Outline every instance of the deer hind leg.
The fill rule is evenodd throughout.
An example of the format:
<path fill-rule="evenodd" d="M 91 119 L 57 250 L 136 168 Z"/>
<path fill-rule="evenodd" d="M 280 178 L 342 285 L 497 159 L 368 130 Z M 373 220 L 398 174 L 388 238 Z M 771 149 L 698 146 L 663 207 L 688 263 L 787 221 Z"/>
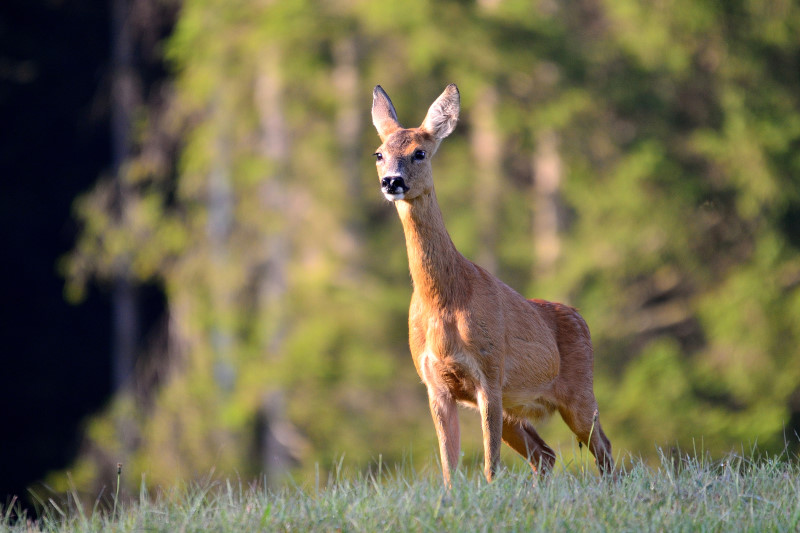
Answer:
<path fill-rule="evenodd" d="M 614 464 L 610 442 L 604 432 L 597 416 L 596 402 L 593 397 L 591 402 L 580 403 L 576 405 L 566 405 L 559 408 L 559 412 L 566 423 L 575 434 L 580 443 L 588 445 L 589 449 L 594 456 L 596 463 L 601 474 L 613 474 Z"/>
<path fill-rule="evenodd" d="M 535 473 L 545 474 L 552 470 L 556 458 L 555 453 L 543 440 L 528 421 L 505 418 L 503 422 L 502 437 L 504 442 L 528 461 Z"/>

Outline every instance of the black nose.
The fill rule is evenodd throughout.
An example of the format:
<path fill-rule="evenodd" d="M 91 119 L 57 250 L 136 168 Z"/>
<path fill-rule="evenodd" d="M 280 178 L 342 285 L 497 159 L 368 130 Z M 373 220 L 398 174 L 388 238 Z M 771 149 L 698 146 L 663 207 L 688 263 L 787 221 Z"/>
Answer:
<path fill-rule="evenodd" d="M 408 187 L 406 186 L 403 178 L 398 176 L 390 176 L 382 178 L 381 183 L 382 189 L 388 193 L 393 194 L 399 192 L 408 192 Z"/>

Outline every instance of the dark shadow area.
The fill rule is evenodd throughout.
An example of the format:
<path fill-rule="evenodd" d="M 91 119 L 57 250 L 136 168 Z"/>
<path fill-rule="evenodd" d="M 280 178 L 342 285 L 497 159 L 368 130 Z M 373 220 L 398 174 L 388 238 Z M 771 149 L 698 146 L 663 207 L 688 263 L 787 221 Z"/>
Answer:
<path fill-rule="evenodd" d="M 109 48 L 109 7 L 106 3 L 85 1 L 6 0 L 0 4 L 0 225 L 3 233 L 0 278 L 2 301 L 0 325 L 0 377 L 0 418 L 3 428 L 0 440 L 0 500 L 6 504 L 13 494 L 26 499 L 26 486 L 53 469 L 66 467 L 76 451 L 79 441 L 81 420 L 104 403 L 110 393 L 110 323 L 108 293 L 92 288 L 81 305 L 71 305 L 62 298 L 64 281 L 57 268 L 58 260 L 73 247 L 77 229 L 71 215 L 73 199 L 91 186 L 109 165 L 107 71 Z"/>

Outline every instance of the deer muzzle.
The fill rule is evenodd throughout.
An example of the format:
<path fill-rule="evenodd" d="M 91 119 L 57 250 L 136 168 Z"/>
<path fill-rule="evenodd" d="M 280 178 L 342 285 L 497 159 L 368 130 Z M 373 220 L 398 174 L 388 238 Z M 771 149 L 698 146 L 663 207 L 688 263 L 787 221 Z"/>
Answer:
<path fill-rule="evenodd" d="M 381 189 L 384 195 L 390 200 L 399 200 L 403 198 L 405 194 L 409 189 L 406 185 L 403 178 L 399 176 L 388 176 L 381 179 Z"/>

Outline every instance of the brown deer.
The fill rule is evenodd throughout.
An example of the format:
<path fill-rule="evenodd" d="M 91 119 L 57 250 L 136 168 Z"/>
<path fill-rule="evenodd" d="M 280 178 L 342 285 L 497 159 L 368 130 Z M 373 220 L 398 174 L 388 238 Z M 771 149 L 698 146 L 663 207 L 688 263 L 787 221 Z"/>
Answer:
<path fill-rule="evenodd" d="M 413 289 L 409 313 L 409 344 L 416 370 L 427 388 L 429 404 L 439 443 L 444 481 L 449 488 L 453 469 L 457 467 L 460 453 L 460 434 L 456 403 L 478 408 L 480 413 L 484 446 L 484 474 L 491 481 L 499 465 L 501 439 L 527 460 L 534 471 L 548 472 L 554 465 L 555 453 L 536 432 L 530 421 L 539 419 L 557 410 L 582 444 L 588 444 L 602 473 L 612 473 L 614 466 L 610 444 L 597 418 L 597 405 L 593 390 L 593 353 L 588 327 L 575 308 L 541 300 L 528 300 L 457 251 L 445 227 L 434 189 L 431 160 L 442 140 L 454 130 L 461 108 L 458 87 L 451 83 L 431 106 L 420 128 L 402 128 L 390 98 L 379 85 L 373 91 L 372 119 L 382 142 L 375 154 L 382 193 L 396 206 L 404 231 Z"/>

